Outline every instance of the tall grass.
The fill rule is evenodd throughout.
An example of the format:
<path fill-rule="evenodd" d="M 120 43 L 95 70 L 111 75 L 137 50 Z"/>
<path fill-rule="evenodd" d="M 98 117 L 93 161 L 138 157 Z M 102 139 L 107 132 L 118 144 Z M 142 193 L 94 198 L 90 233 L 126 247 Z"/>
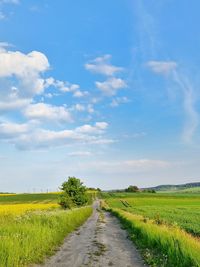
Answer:
<path fill-rule="evenodd" d="M 153 266 L 157 266 L 176 267 L 200 267 L 200 244 L 198 240 L 188 234 L 184 231 L 177 227 L 173 226 L 168 226 L 163 224 L 159 225 L 151 220 L 147 220 L 143 217 L 139 215 L 135 215 L 117 208 L 115 209 L 110 209 L 111 212 L 119 218 L 122 223 L 129 232 L 131 237 L 138 247 L 144 250 L 148 247 L 149 255 L 145 255 L 147 262 Z M 152 252 L 154 255 L 153 259 L 149 256 Z M 156 256 L 158 257 L 156 261 Z"/>
<path fill-rule="evenodd" d="M 68 211 L 59 210 L 31 212 L 20 215 L 14 215 L 8 214 L 0 215 L 0 267 L 17 267 L 26 266 L 32 263 L 39 263 L 44 260 L 45 256 L 53 254 L 57 246 L 62 243 L 63 240 L 66 235 L 74 230 L 78 227 L 92 214 L 92 207 L 83 207 L 81 208 Z"/>

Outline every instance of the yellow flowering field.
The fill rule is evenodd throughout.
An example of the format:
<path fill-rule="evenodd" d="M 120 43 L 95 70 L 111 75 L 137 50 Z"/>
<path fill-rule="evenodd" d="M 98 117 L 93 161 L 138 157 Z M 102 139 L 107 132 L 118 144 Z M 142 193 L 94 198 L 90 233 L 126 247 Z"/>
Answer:
<path fill-rule="evenodd" d="M 8 214 L 17 215 L 22 214 L 29 211 L 42 210 L 46 210 L 54 208 L 58 208 L 59 206 L 58 204 L 54 203 L 46 203 L 48 204 L 39 203 L 33 204 L 35 203 L 26 203 L 24 204 L 12 204 L 0 205 L 0 216 L 3 215 Z"/>

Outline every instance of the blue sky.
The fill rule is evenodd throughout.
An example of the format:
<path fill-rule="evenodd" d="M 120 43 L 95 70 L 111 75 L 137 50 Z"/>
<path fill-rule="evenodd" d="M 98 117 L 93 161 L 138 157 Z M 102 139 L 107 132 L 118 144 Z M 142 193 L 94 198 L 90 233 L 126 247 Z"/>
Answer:
<path fill-rule="evenodd" d="M 200 3 L 196 0 L 191 3 L 185 0 L 178 1 L 166 0 L 125 0 L 95 1 L 61 0 L 57 1 L 43 0 L 34 1 L 16 0 L 0 0 L 0 191 L 24 192 L 54 190 L 58 188 L 65 178 L 73 175 L 81 178 L 87 185 L 106 189 L 127 187 L 130 183 L 142 187 L 160 184 L 193 182 L 199 180 L 200 165 L 199 158 L 199 97 L 200 78 L 199 74 L 200 54 L 199 14 Z"/>

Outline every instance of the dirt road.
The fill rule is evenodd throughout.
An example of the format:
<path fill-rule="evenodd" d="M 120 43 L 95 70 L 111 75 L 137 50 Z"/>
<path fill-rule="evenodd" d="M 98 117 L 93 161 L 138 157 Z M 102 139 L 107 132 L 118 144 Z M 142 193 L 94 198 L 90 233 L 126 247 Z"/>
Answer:
<path fill-rule="evenodd" d="M 145 266 L 142 261 L 139 254 L 129 239 L 128 240 L 126 231 L 121 229 L 120 225 L 117 219 L 107 212 L 99 212 L 98 205 L 98 201 L 94 205 L 94 210 L 93 214 L 81 228 L 67 237 L 64 243 L 57 253 L 52 257 L 42 266 L 49 267 L 83 267 L 87 266 L 94 267 L 106 267 L 110 266 L 121 267 L 140 267 Z"/>

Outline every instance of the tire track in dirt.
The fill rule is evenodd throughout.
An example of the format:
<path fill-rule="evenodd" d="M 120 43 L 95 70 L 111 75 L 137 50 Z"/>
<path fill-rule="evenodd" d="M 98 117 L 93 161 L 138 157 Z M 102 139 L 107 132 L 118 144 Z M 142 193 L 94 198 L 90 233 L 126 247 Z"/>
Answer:
<path fill-rule="evenodd" d="M 76 231 L 71 234 L 65 239 L 64 244 L 60 248 L 56 254 L 46 261 L 44 265 L 35 265 L 35 267 L 105 267 L 113 266 L 118 267 L 139 267 L 146 266 L 143 262 L 138 252 L 132 243 L 127 237 L 127 232 L 121 228 L 119 221 L 109 213 L 105 212 L 99 210 L 99 204 L 97 200 L 94 205 L 94 211 L 92 216 L 87 221 L 87 222 Z"/>

